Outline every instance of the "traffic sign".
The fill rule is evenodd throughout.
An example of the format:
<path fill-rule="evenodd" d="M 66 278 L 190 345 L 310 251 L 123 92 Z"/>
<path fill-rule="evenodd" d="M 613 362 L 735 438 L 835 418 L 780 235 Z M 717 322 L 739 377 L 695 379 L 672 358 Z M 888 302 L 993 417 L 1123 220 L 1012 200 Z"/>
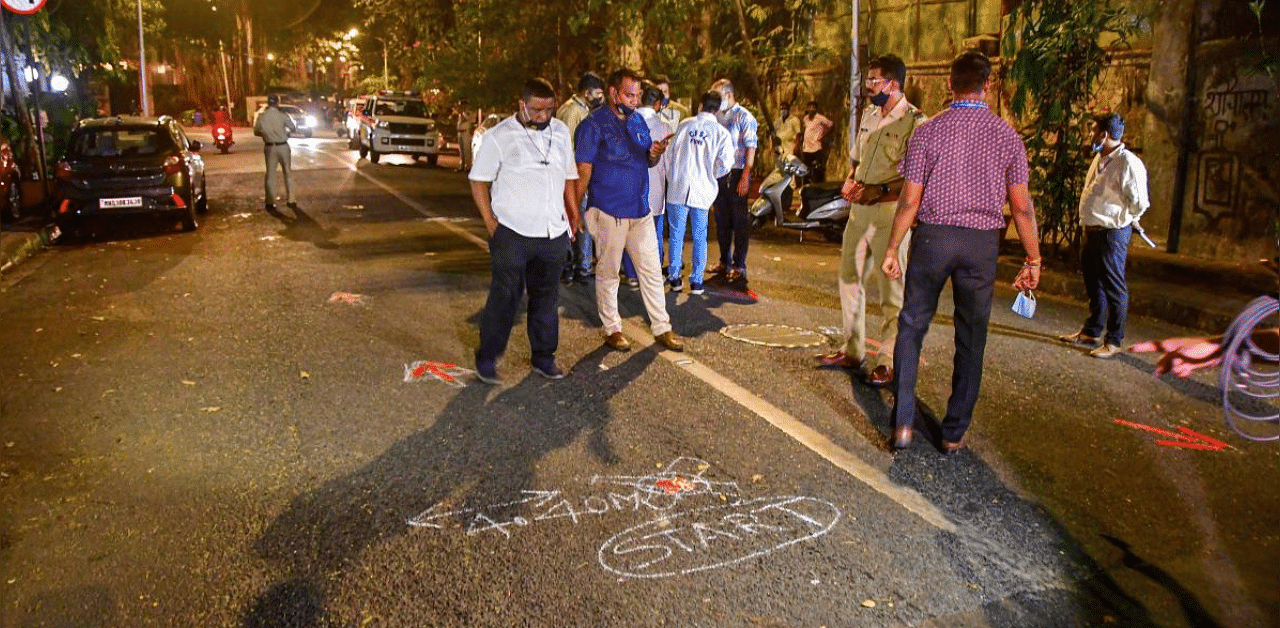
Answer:
<path fill-rule="evenodd" d="M 24 14 L 32 14 L 40 10 L 46 2 L 46 0 L 0 0 L 4 7 L 15 13 Z"/>

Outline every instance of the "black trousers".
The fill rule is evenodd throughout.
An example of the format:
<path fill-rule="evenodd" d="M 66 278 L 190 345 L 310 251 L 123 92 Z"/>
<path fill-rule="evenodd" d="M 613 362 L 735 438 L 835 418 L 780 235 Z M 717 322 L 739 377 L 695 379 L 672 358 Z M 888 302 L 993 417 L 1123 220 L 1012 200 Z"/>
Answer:
<path fill-rule="evenodd" d="M 527 326 L 533 363 L 541 367 L 552 363 L 557 349 L 559 324 L 558 313 L 559 280 L 569 244 L 567 233 L 555 238 L 535 238 L 523 236 L 500 224 L 489 242 L 492 274 L 490 289 L 480 320 L 480 346 L 476 353 L 477 363 L 492 363 L 505 352 L 522 297 L 528 293 Z"/>
<path fill-rule="evenodd" d="M 742 169 L 733 169 L 728 175 L 718 180 L 719 192 L 714 204 L 714 212 L 720 264 L 745 272 L 751 224 L 747 197 L 738 195 L 736 191 L 742 175 Z"/>
<path fill-rule="evenodd" d="M 957 443 L 969 427 L 980 389 L 988 324 L 991 310 L 1001 230 L 979 230 L 919 223 L 913 233 L 910 258 L 905 277 L 904 303 L 899 318 L 899 330 L 894 352 L 895 388 L 894 422 L 896 426 L 912 426 L 917 414 L 916 384 L 922 344 L 937 308 L 940 293 L 949 279 L 953 283 L 955 351 L 953 362 L 952 389 L 942 427 L 943 438 Z"/>
<path fill-rule="evenodd" d="M 1125 274 L 1127 257 L 1132 231 L 1131 225 L 1118 229 L 1085 229 L 1084 244 L 1081 256 L 1084 283 L 1088 294 L 1090 314 L 1082 329 L 1082 333 L 1094 337 L 1101 337 L 1105 327 L 1105 343 L 1120 346 L 1124 338 L 1129 296 Z"/>

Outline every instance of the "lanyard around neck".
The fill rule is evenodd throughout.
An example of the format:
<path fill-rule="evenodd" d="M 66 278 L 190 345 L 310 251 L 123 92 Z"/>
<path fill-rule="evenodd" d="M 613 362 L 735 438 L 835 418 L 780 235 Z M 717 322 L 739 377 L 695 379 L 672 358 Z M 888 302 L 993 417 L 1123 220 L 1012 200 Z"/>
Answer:
<path fill-rule="evenodd" d="M 951 103 L 950 108 L 953 109 L 967 108 L 978 109 L 989 109 L 989 105 L 985 102 L 971 101 L 959 101 Z"/>

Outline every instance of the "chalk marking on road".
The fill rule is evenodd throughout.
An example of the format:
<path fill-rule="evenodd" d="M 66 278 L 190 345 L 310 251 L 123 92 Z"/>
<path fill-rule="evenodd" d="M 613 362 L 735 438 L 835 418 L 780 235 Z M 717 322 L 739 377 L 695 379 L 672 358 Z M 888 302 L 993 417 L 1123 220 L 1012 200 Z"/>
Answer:
<path fill-rule="evenodd" d="M 882 494 L 937 528 L 954 533 L 958 529 L 943 513 L 916 491 L 896 484 L 880 471 L 862 461 L 795 417 L 748 391 L 731 380 L 684 353 L 662 351 L 658 354 L 675 366 L 684 370 L 776 427 L 795 440 L 874 490 Z M 361 171 L 353 164 L 341 162 L 354 172 L 370 181 L 413 209 L 430 218 L 440 216 L 386 184 Z M 455 223 L 441 221 L 440 225 L 487 251 L 489 242 Z M 652 335 L 630 320 L 623 320 L 623 327 L 628 336 L 651 346 L 655 341 Z M 570 296 L 568 300 L 582 304 L 580 300 Z M 330 158 L 341 161 L 338 157 L 325 153 Z"/>
<path fill-rule="evenodd" d="M 662 351 L 658 354 L 675 366 L 684 370 L 776 427 L 795 440 L 874 490 L 884 495 L 937 528 L 954 533 L 958 528 L 943 513 L 916 491 L 896 484 L 880 471 L 864 462 L 800 420 L 756 395 L 687 354 Z M 646 345 L 654 344 L 653 336 L 631 320 L 623 320 L 623 329 L 628 336 Z"/>

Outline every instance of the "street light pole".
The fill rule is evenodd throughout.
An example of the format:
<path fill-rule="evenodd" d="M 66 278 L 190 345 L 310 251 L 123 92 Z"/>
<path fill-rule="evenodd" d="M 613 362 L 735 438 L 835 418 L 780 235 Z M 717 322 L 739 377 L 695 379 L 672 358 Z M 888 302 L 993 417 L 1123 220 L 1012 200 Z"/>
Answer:
<path fill-rule="evenodd" d="M 137 0 L 138 31 L 140 64 L 139 68 L 140 90 L 140 100 L 141 114 L 145 116 L 149 114 L 149 109 L 145 47 L 143 31 L 143 19 L 142 4 L 141 0 Z"/>
<path fill-rule="evenodd" d="M 383 54 L 384 60 L 383 69 L 384 89 L 389 89 L 388 67 L 387 46 L 385 40 L 379 39 L 379 40 L 383 45 Z"/>

